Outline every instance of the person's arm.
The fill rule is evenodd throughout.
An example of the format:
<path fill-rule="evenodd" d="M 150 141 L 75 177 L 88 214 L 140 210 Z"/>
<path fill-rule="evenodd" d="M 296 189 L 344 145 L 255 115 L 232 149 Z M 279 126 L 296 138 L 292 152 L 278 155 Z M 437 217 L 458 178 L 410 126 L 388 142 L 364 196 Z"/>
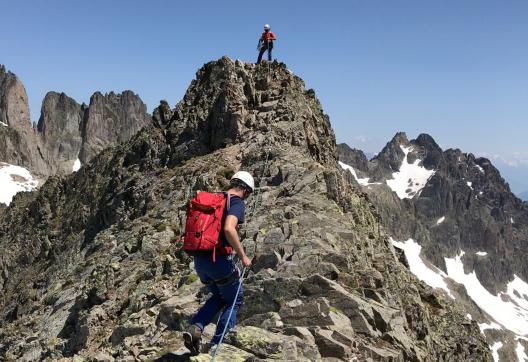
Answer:
<path fill-rule="evenodd" d="M 271 40 L 277 40 L 276 35 L 273 33 L 271 33 Z"/>
<path fill-rule="evenodd" d="M 243 265 L 247 267 L 251 266 L 251 261 L 245 253 L 238 234 L 236 227 L 238 223 L 238 218 L 233 215 L 227 215 L 224 225 L 224 231 L 226 238 L 229 243 L 233 248 L 242 261 Z"/>

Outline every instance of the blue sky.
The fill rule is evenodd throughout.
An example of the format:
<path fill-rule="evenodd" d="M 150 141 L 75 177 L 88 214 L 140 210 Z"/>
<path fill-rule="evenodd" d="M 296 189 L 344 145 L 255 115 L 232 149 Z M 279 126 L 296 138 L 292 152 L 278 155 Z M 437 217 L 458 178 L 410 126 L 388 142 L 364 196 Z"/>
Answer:
<path fill-rule="evenodd" d="M 193 2 L 152 0 L 138 1 L 127 0 L 95 1 L 50 0 L 46 1 L 7 1 L 2 4 L 2 40 L 0 48 L 0 61 L 21 78 L 28 92 L 33 121 L 38 119 L 42 99 L 48 90 L 63 91 L 80 102 L 87 102 L 94 91 L 119 91 L 131 89 L 139 94 L 151 110 L 164 98 L 174 105 L 180 99 L 196 71 L 203 63 L 226 55 L 248 61 L 255 61 L 257 40 L 264 23 L 270 23 L 278 38 L 273 54 L 306 81 L 307 87 L 314 88 L 333 124 L 338 140 L 375 153 L 398 131 L 406 131 L 411 138 L 423 132 L 432 135 L 443 148 L 455 147 L 494 159 L 500 164 L 528 170 L 528 40 L 528 1 L 447 0 L 427 1 L 420 0 L 266 1 L 207 1 Z"/>

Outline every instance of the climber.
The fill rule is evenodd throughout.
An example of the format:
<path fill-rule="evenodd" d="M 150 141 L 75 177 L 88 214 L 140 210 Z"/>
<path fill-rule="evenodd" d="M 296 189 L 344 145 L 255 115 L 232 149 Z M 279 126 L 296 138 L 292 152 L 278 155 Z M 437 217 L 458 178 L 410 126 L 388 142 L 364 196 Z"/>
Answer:
<path fill-rule="evenodd" d="M 250 173 L 242 170 L 234 174 L 230 180 L 229 190 L 223 194 L 225 202 L 221 218 L 221 229 L 218 236 L 218 243 L 214 250 L 202 250 L 187 251 L 184 243 L 184 250 L 194 257 L 194 264 L 196 272 L 202 283 L 206 285 L 212 295 L 192 318 L 191 325 L 183 334 L 184 343 L 193 355 L 216 348 L 222 337 L 227 322 L 227 331 L 235 326 L 237 313 L 243 301 L 243 288 L 241 284 L 241 273 L 233 261 L 233 250 L 235 251 L 245 268 L 249 268 L 252 262 L 245 253 L 236 228 L 244 222 L 245 202 L 254 189 L 254 180 Z M 221 315 L 217 325 L 215 334 L 209 343 L 202 349 L 200 345 L 202 332 L 220 311 Z M 189 228 L 187 223 L 186 228 L 186 237 Z M 203 233 L 208 232 L 202 229 Z"/>
<path fill-rule="evenodd" d="M 257 64 L 259 64 L 265 51 L 268 50 L 268 61 L 272 60 L 273 41 L 277 39 L 274 33 L 270 31 L 270 26 L 271 25 L 267 24 L 264 27 L 264 31 L 261 36 L 258 46 L 259 54 L 257 62 Z"/>

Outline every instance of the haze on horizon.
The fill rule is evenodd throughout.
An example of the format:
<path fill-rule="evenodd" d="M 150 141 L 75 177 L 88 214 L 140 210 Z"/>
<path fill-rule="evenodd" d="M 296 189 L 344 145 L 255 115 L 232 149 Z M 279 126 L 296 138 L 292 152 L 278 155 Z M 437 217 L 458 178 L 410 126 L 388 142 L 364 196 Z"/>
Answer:
<path fill-rule="evenodd" d="M 3 4 L 3 45 L 0 49 L 0 62 L 17 75 L 26 87 L 33 121 L 38 120 L 42 100 L 47 91 L 64 92 L 79 102 L 88 102 L 92 92 L 133 90 L 146 102 L 150 111 L 164 98 L 173 106 L 180 100 L 198 68 L 204 63 L 225 55 L 246 61 L 255 61 L 257 40 L 266 22 L 278 36 L 273 57 L 286 63 L 291 70 L 305 80 L 307 87 L 314 88 L 336 132 L 337 140 L 372 153 L 376 152 L 399 131 L 405 131 L 411 139 L 422 133 L 429 133 L 444 148 L 456 148 L 492 159 L 503 172 L 516 192 L 528 190 L 528 109 L 525 104 L 528 97 L 528 2 L 519 0 L 501 1 L 481 0 L 429 2 L 415 0 L 375 1 L 268 1 L 264 4 L 241 1 L 184 3 L 161 1 L 92 1 L 84 3 L 59 0 L 52 3 L 39 1 L 10 2 Z"/>

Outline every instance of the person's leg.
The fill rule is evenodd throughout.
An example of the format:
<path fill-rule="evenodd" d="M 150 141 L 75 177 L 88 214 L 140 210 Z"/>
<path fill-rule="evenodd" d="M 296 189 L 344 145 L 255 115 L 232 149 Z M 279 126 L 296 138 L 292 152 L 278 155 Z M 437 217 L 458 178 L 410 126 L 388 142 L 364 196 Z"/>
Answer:
<path fill-rule="evenodd" d="M 259 53 L 257 64 L 258 64 L 262 61 L 262 57 L 266 50 L 268 50 L 268 44 L 263 44 L 263 45 Z"/>
<path fill-rule="evenodd" d="M 271 63 L 272 59 L 272 51 L 273 47 L 271 45 L 268 49 L 268 61 L 270 61 Z"/>
<path fill-rule="evenodd" d="M 206 326 L 212 322 L 215 315 L 217 315 L 226 304 L 220 292 L 218 287 L 214 284 L 208 286 L 208 290 L 213 294 L 200 309 L 195 316 L 191 319 L 191 324 L 198 326 L 202 331 Z"/>
<path fill-rule="evenodd" d="M 231 256 L 217 255 L 215 263 L 213 263 L 211 258 L 195 257 L 194 261 L 197 273 L 201 280 L 207 283 L 214 282 L 208 286 L 210 292 L 214 295 L 209 299 L 193 318 L 191 323 L 197 326 L 203 330 L 212 320 L 218 312 L 222 311 L 221 319 L 217 326 L 217 331 L 221 328 L 220 335 L 222 332 L 229 314 L 230 308 L 235 300 L 240 278 L 240 274 L 233 261 Z M 242 302 L 242 291 L 241 291 L 236 303 L 229 325 L 231 329 L 236 321 L 236 314 Z"/>
<path fill-rule="evenodd" d="M 266 49 L 262 48 L 259 53 L 258 57 L 257 64 L 260 64 L 261 60 L 262 62 L 262 57 L 265 51 L 265 50 Z"/>
<path fill-rule="evenodd" d="M 214 345 L 219 343 L 226 324 L 227 326 L 226 334 L 235 326 L 237 318 L 238 311 L 243 301 L 243 285 L 241 285 L 239 290 L 240 279 L 239 279 L 228 285 L 218 286 L 223 299 L 226 304 L 223 310 L 216 328 L 215 334 L 210 343 Z M 231 308 L 233 309 L 231 313 Z"/>
<path fill-rule="evenodd" d="M 194 258 L 195 269 L 198 276 L 203 283 L 208 285 L 208 290 L 213 294 L 191 319 L 191 324 L 183 334 L 184 344 L 189 350 L 193 356 L 200 353 L 201 336 L 204 329 L 211 322 L 214 317 L 222 308 L 224 303 L 217 287 L 212 283 L 213 279 L 211 276 L 211 262 L 209 257 L 198 256 Z"/>

